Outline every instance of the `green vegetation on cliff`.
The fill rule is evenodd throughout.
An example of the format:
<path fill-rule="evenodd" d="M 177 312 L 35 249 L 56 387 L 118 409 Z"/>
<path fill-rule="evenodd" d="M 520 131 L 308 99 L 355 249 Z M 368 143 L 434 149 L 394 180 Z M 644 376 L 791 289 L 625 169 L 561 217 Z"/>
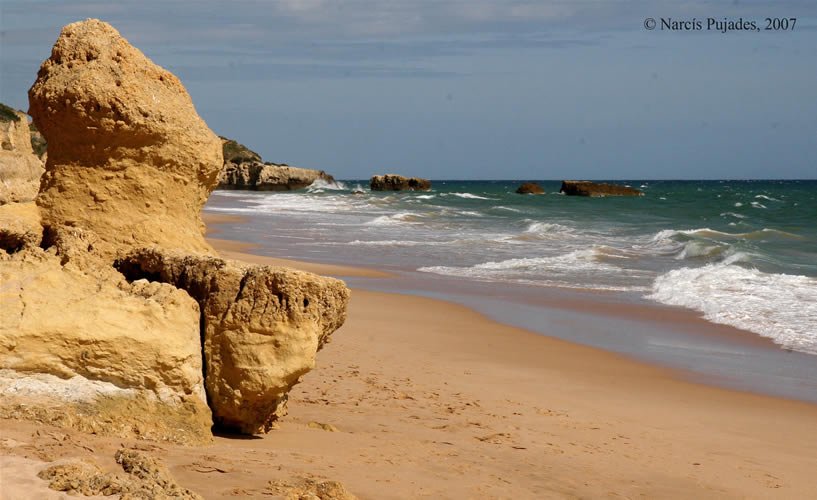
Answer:
<path fill-rule="evenodd" d="M 260 155 L 234 140 L 220 136 L 223 146 L 223 154 L 225 163 L 230 162 L 238 164 L 255 161 L 259 162 L 263 161 Z"/>
<path fill-rule="evenodd" d="M 15 122 L 20 120 L 20 117 L 16 114 L 16 110 L 0 102 L 0 121 L 4 122 L 15 121 Z"/>

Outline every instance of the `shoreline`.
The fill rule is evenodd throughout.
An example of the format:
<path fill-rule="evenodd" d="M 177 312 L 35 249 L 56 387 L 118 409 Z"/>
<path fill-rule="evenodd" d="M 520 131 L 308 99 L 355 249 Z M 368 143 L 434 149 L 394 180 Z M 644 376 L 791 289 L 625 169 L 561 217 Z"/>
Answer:
<path fill-rule="evenodd" d="M 61 498 L 32 476 L 55 459 L 92 459 L 105 470 L 116 470 L 113 454 L 121 447 L 134 447 L 160 455 L 180 484 L 210 499 L 267 497 L 270 481 L 302 478 L 339 481 L 360 498 L 562 498 L 566 497 L 731 498 L 809 498 L 817 493 L 812 474 L 817 464 L 816 404 L 714 387 L 685 380 L 674 370 L 497 322 L 469 307 L 420 296 L 353 289 L 347 322 L 318 355 L 318 367 L 306 374 L 290 393 L 289 412 L 269 434 L 252 437 L 215 436 L 213 444 L 195 447 L 91 435 L 27 421 L 1 420 L 0 465 L 5 491 L 38 498 Z M 267 264 L 275 261 L 243 252 L 222 241 L 210 240 L 217 248 L 251 263 Z M 305 270 L 314 264 L 293 262 Z"/>
<path fill-rule="evenodd" d="M 365 434 L 383 461 L 395 457 L 388 468 L 404 477 L 387 480 L 402 493 L 385 495 L 382 463 L 371 471 L 354 471 L 347 453 L 316 445 L 315 455 L 326 456 L 330 464 L 317 465 L 325 472 L 343 471 L 341 480 L 364 497 L 398 497 L 416 493 L 405 490 L 408 484 L 424 484 L 424 493 L 450 497 L 482 495 L 494 497 L 646 495 L 668 497 L 726 497 L 754 496 L 789 497 L 815 493 L 810 481 L 817 451 L 813 422 L 817 420 L 817 405 L 689 381 L 675 370 L 496 322 L 471 308 L 437 299 L 354 288 L 348 321 L 319 357 L 319 366 L 292 392 L 291 423 L 325 422 L 356 435 Z M 250 262 L 262 262 L 252 254 L 231 253 Z M 298 441 L 294 435 L 282 440 L 290 445 Z M 279 440 L 278 430 L 265 439 Z M 382 431 L 387 441 L 377 439 Z"/>
<path fill-rule="evenodd" d="M 408 269 L 390 269 L 386 271 L 370 266 L 285 259 L 263 255 L 256 251 L 262 245 L 233 239 L 216 239 L 222 231 L 222 224 L 241 224 L 253 221 L 249 216 L 208 212 L 201 212 L 208 225 L 208 237 L 225 257 L 245 260 L 248 253 L 259 263 L 288 266 L 346 279 L 352 288 L 408 296 L 421 296 L 468 307 L 503 325 L 519 327 L 545 337 L 558 339 L 621 356 L 629 360 L 673 371 L 677 378 L 715 387 L 817 404 L 817 373 L 809 359 L 812 355 L 784 349 L 770 338 L 728 325 L 710 322 L 694 310 L 645 301 L 640 302 L 613 292 L 518 285 L 502 287 L 501 298 L 495 298 L 498 289 L 492 283 L 413 273 Z M 778 373 L 780 362 L 790 366 L 794 362 L 797 368 Z M 236 238 L 240 231 L 227 230 L 231 238 Z"/>

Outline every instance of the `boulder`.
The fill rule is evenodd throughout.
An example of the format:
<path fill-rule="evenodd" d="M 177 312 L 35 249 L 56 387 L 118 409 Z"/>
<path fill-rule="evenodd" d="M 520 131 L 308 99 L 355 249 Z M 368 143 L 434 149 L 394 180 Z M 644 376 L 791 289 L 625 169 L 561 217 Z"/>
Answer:
<path fill-rule="evenodd" d="M 91 230 L 101 238 L 97 249 L 110 258 L 133 247 L 154 244 L 196 252 L 214 253 L 203 237 L 203 227 L 199 212 L 216 183 L 223 162 L 221 142 L 198 115 L 186 90 L 174 75 L 150 61 L 142 52 L 132 46 L 111 26 L 99 20 L 90 19 L 65 26 L 47 59 L 41 66 L 37 79 L 29 91 L 30 115 L 48 143 L 46 170 L 37 199 L 45 226 L 63 225 Z"/>
<path fill-rule="evenodd" d="M 414 177 L 409 178 L 393 174 L 387 174 L 383 175 L 376 175 L 371 178 L 370 183 L 370 189 L 373 191 L 398 191 L 402 190 L 423 191 L 431 190 L 431 182 L 426 179 Z"/>
<path fill-rule="evenodd" d="M 588 181 L 571 181 L 567 180 L 562 183 L 560 192 L 567 195 L 578 196 L 600 197 L 613 196 L 640 196 L 644 194 L 641 191 L 627 186 L 604 183 L 599 183 Z"/>
<path fill-rule="evenodd" d="M 59 245 L 47 252 L 39 248 L 29 248 L 0 258 L 0 361 L 0 417 L 27 418 L 91 432 L 187 443 L 209 442 L 212 422 L 204 391 L 201 356 L 198 304 L 184 292 L 166 284 L 150 283 L 145 280 L 129 283 L 111 267 L 85 268 L 86 261 L 70 257 L 88 252 L 87 238 L 59 235 Z"/>
<path fill-rule="evenodd" d="M 516 193 L 521 194 L 544 194 L 545 192 L 543 188 L 539 184 L 532 182 L 527 182 L 522 184 L 516 189 Z"/>
<path fill-rule="evenodd" d="M 0 205 L 8 203 L 32 201 L 37 194 L 40 183 L 40 178 L 44 171 L 43 163 L 34 153 L 32 146 L 32 136 L 29 128 L 28 117 L 21 112 L 0 104 Z"/>
<path fill-rule="evenodd" d="M 345 321 L 349 290 L 342 281 L 291 269 L 265 266 L 251 266 L 234 261 L 202 256 L 194 256 L 152 248 L 134 250 L 115 265 L 131 280 L 144 278 L 170 284 L 187 291 L 199 304 L 201 310 L 207 394 L 216 424 L 221 428 L 246 433 L 266 432 L 276 418 L 284 414 L 287 393 L 300 377 L 314 367 L 316 353 Z"/>
<path fill-rule="evenodd" d="M 223 189 L 239 189 L 263 191 L 290 191 L 305 188 L 319 180 L 331 184 L 335 183 L 334 178 L 323 171 L 265 163 L 254 161 L 248 161 L 241 163 L 226 163 L 221 173 L 218 188 Z"/>

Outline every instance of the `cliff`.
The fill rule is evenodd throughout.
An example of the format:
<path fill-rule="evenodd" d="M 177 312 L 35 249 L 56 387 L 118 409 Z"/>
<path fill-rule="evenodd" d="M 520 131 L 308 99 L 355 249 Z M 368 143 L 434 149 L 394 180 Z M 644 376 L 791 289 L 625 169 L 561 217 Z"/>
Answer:
<path fill-rule="evenodd" d="M 261 156 L 238 142 L 222 137 L 224 164 L 220 174 L 218 188 L 223 189 L 239 189 L 265 191 L 288 191 L 300 189 L 307 187 L 317 180 L 334 183 L 334 177 L 321 170 L 307 169 L 289 166 L 285 164 L 276 164 L 262 161 Z"/>

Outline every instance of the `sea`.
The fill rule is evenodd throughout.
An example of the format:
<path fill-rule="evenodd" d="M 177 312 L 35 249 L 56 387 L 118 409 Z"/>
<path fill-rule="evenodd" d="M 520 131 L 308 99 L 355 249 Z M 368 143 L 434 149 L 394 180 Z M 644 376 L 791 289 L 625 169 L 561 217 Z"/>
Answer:
<path fill-rule="evenodd" d="M 770 340 L 783 350 L 802 353 L 817 367 L 817 281 L 817 180 L 609 181 L 641 189 L 643 196 L 590 198 L 560 195 L 560 181 L 536 181 L 546 190 L 544 195 L 516 195 L 520 181 L 434 181 L 431 192 L 371 192 L 366 181 L 350 180 L 333 184 L 320 181 L 304 190 L 292 192 L 214 191 L 205 210 L 248 216 L 250 222 L 241 227 L 241 239 L 256 243 L 269 255 L 296 259 L 367 266 L 399 272 L 415 280 L 479 285 L 484 290 L 526 289 L 528 295 L 556 290 L 614 297 L 638 304 L 660 304 L 688 309 L 711 323 L 728 325 Z"/>

